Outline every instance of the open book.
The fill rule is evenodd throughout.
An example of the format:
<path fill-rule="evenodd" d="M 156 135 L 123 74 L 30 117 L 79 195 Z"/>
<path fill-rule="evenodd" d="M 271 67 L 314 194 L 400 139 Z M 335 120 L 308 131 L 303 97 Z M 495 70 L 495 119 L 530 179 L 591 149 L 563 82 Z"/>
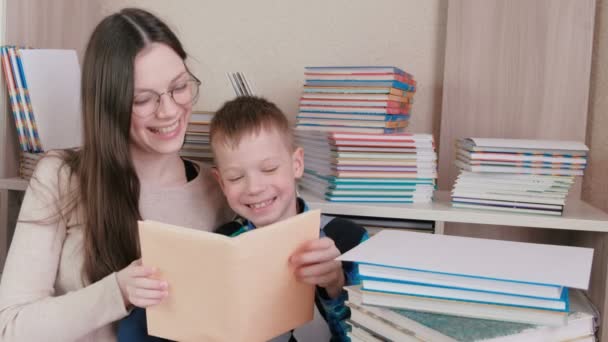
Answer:
<path fill-rule="evenodd" d="M 169 282 L 169 297 L 159 305 L 147 309 L 148 334 L 180 341 L 265 341 L 299 326 L 312 319 L 314 306 L 314 286 L 298 282 L 288 261 L 290 257 L 302 243 L 319 237 L 320 210 L 313 210 L 274 224 L 245 233 L 233 238 L 217 234 L 151 221 L 139 221 L 139 230 L 142 258 L 145 265 L 159 267 L 158 277 Z"/>

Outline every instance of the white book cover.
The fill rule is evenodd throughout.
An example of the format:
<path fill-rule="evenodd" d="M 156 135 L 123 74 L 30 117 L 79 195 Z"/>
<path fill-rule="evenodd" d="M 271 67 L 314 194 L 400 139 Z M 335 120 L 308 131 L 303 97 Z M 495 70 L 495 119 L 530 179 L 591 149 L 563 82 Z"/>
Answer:
<path fill-rule="evenodd" d="M 588 289 L 593 253 L 593 249 L 587 248 L 519 242 L 419 233 L 386 231 L 378 234 L 342 255 L 338 260 L 393 267 L 439 272 L 449 274 L 488 278 L 511 281 L 563 286 L 580 289 Z"/>
<path fill-rule="evenodd" d="M 465 143 L 471 143 L 477 147 L 517 148 L 533 150 L 553 150 L 576 151 L 588 151 L 588 147 L 583 143 L 576 141 L 554 140 L 526 139 L 512 139 L 490 138 L 479 138 L 473 137 L 465 139 Z"/>
<path fill-rule="evenodd" d="M 21 49 L 20 53 L 25 77 L 39 136 L 44 151 L 55 149 L 60 149 L 78 147 L 82 145 L 82 136 L 80 82 L 80 67 L 75 50 L 43 49 Z"/>

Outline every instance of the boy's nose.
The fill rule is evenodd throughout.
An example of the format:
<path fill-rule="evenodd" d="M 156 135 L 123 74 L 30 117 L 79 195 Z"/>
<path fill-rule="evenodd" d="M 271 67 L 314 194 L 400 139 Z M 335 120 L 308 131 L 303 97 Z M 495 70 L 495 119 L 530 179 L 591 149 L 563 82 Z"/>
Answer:
<path fill-rule="evenodd" d="M 264 190 L 264 186 L 263 183 L 252 179 L 249 179 L 247 185 L 247 190 L 249 194 L 256 194 L 261 192 Z"/>

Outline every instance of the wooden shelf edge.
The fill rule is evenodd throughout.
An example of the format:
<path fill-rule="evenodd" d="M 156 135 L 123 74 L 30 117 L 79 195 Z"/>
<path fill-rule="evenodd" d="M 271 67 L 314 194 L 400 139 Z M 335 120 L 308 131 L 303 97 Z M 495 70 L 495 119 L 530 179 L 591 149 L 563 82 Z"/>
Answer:
<path fill-rule="evenodd" d="M 9 178 L 0 178 L 0 190 L 5 190 L 24 191 L 26 190 L 29 183 L 29 181 L 28 180 L 17 177 L 13 177 Z"/>
<path fill-rule="evenodd" d="M 436 198 L 432 203 L 424 204 L 385 204 L 363 203 L 343 203 L 329 202 L 312 195 L 305 190 L 301 190 L 300 194 L 311 208 L 318 208 L 327 214 L 334 214 L 362 216 L 422 220 L 441 222 L 502 225 L 525 227 L 583 231 L 608 232 L 608 213 L 594 207 L 580 200 L 568 199 L 563 216 L 549 216 L 533 214 L 526 214 L 467 209 L 453 208 L 449 198 L 449 192 L 443 191 L 436 191 Z"/>

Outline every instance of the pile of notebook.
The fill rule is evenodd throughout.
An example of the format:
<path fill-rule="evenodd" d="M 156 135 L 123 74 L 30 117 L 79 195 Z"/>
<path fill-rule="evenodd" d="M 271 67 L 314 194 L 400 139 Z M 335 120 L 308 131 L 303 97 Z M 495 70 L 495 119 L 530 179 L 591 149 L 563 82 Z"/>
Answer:
<path fill-rule="evenodd" d="M 562 215 L 568 192 L 574 182 L 576 176 L 582 176 L 587 162 L 586 156 L 588 149 L 583 143 L 568 141 L 468 138 L 457 141 L 455 163 L 461 170 L 452 191 L 452 203 L 453 207 L 495 210 L 525 213 L 534 213 L 550 215 Z"/>
<path fill-rule="evenodd" d="M 194 111 L 191 116 L 186 132 L 183 146 L 179 153 L 183 157 L 194 160 L 198 160 L 210 164 L 213 162 L 213 158 L 210 146 L 209 131 L 210 133 L 210 123 L 213 117 L 214 113 L 201 111 Z"/>
<path fill-rule="evenodd" d="M 55 149 L 75 148 L 81 146 L 82 138 L 80 96 L 80 68 L 75 50 L 29 49 L 23 49 L 12 46 L 0 46 L 2 67 L 5 83 L 8 91 L 10 107 L 18 138 L 20 149 L 23 153 L 21 157 L 22 164 L 20 172 L 23 177 L 29 178 L 36 162 L 40 157 L 33 155 Z"/>
<path fill-rule="evenodd" d="M 297 127 L 302 130 L 376 133 L 403 132 L 408 123 L 416 87 L 416 83 L 413 76 L 396 67 L 388 66 L 337 66 L 335 67 L 307 67 L 305 71 L 305 83 L 297 117 Z"/>
<path fill-rule="evenodd" d="M 351 329 L 350 336 L 353 341 L 525 341 L 593 341 L 598 314 L 581 290 L 586 289 L 589 281 L 593 250 L 586 248 L 525 243 L 407 232 L 383 231 L 341 256 L 338 260 L 358 262 L 362 285 L 347 287 Z"/>
<path fill-rule="evenodd" d="M 387 134 L 303 131 L 298 127 L 296 131 L 296 139 L 299 145 L 303 147 L 305 152 L 305 172 L 300 185 L 316 196 L 334 202 L 366 202 L 423 203 L 432 201 L 437 176 L 436 155 L 432 134 L 409 134 L 405 133 Z"/>

